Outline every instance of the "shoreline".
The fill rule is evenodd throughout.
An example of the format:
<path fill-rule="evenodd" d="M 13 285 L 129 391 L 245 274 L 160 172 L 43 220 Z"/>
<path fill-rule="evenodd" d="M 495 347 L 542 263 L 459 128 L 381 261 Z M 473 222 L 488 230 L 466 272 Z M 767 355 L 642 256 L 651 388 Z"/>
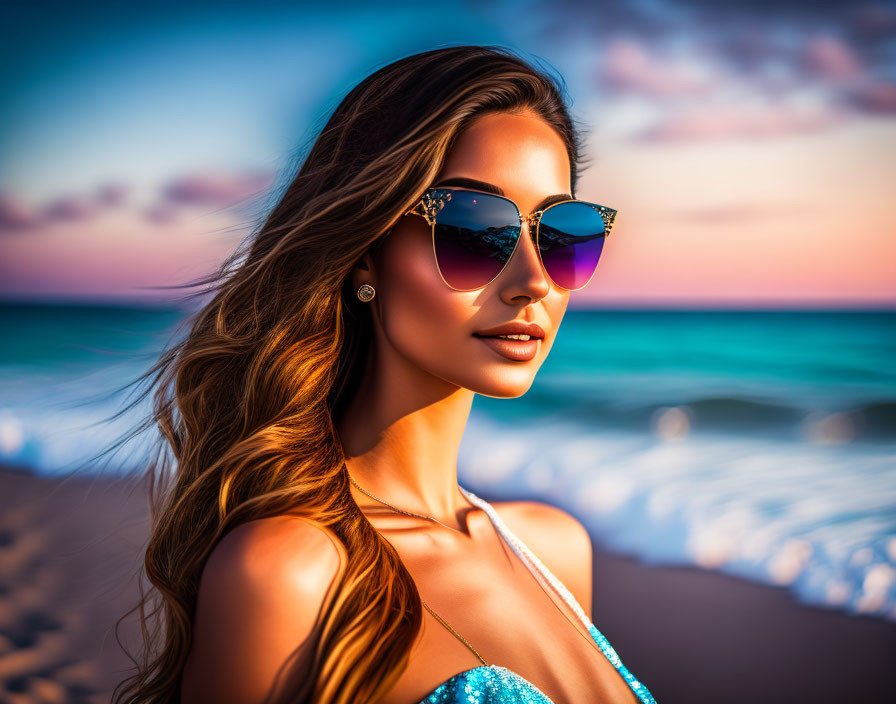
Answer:
<path fill-rule="evenodd" d="M 643 679 L 660 704 L 725 702 L 729 704 L 804 702 L 896 702 L 896 624 L 868 615 L 852 615 L 831 609 L 798 603 L 788 588 L 772 586 L 694 566 L 645 566 L 636 558 L 595 548 L 594 615 L 596 624 L 609 639 L 629 669 Z"/>
<path fill-rule="evenodd" d="M 660 704 L 815 702 L 896 702 L 896 625 L 882 619 L 800 604 L 786 588 L 760 584 L 747 579 L 694 566 L 646 565 L 633 556 L 613 552 L 592 536 L 594 551 L 594 623 L 613 645 L 627 667 L 648 687 Z M 136 604 L 141 553 L 149 527 L 148 505 L 143 483 L 134 478 L 80 473 L 55 478 L 0 464 L 0 700 L 14 704 L 26 702 L 108 702 L 113 687 L 128 674 L 132 664 L 116 640 L 115 621 Z M 139 631 L 132 615 L 122 622 L 120 637 L 136 656 Z M 501 497 L 482 495 L 489 503 Z"/>

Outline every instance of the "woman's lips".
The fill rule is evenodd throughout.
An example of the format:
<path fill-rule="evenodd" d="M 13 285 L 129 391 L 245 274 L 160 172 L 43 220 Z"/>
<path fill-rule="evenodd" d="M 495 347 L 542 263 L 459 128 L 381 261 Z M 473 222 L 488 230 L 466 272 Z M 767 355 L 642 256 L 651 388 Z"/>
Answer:
<path fill-rule="evenodd" d="M 532 359 L 536 356 L 538 349 L 538 345 L 540 338 L 533 338 L 527 341 L 508 339 L 496 337 L 482 336 L 474 335 L 499 354 L 514 361 L 528 361 Z"/>

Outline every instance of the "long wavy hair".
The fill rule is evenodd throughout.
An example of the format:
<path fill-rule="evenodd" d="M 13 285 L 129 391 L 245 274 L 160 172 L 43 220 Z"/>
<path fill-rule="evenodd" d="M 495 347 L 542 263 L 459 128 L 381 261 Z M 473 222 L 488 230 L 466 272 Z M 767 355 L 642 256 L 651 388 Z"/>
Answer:
<path fill-rule="evenodd" d="M 376 531 L 352 498 L 343 450 L 335 425 L 357 385 L 373 342 L 370 313 L 350 288 L 350 271 L 366 251 L 376 255 L 384 237 L 434 180 L 455 140 L 472 120 L 486 113 L 534 110 L 564 139 L 569 156 L 573 194 L 582 160 L 578 129 L 570 114 L 564 81 L 503 47 L 466 45 L 445 47 L 412 55 L 384 66 L 360 82 L 339 103 L 271 211 L 214 273 L 186 286 L 207 286 L 208 301 L 187 319 L 184 338 L 170 343 L 138 381 L 152 380 L 141 399 L 154 390 L 151 415 L 139 427 L 159 429 L 159 441 L 146 470 L 152 524 L 142 567 L 151 587 L 124 617 L 139 611 L 142 638 L 140 659 L 130 656 L 136 670 L 114 689 L 113 703 L 179 702 L 181 677 L 190 649 L 200 575 L 211 552 L 226 533 L 242 523 L 289 512 L 299 513 L 328 528 L 344 546 L 347 562 L 323 611 L 309 679 L 289 700 L 339 704 L 377 701 L 398 681 L 422 625 L 421 600 L 414 582 L 393 546 Z"/>

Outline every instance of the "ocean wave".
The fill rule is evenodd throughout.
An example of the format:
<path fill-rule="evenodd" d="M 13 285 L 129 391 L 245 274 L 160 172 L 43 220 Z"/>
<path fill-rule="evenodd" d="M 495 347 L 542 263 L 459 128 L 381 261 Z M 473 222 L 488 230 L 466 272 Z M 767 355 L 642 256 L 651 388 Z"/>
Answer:
<path fill-rule="evenodd" d="M 891 370 L 894 346 L 893 315 L 765 315 L 597 314 L 568 312 L 563 331 L 529 392 L 514 400 L 476 397 L 457 461 L 462 485 L 508 498 L 525 497 L 549 501 L 579 516 L 598 540 L 649 562 L 696 565 L 788 587 L 799 600 L 851 612 L 896 618 L 896 374 Z M 158 350 L 155 333 L 178 317 L 170 313 L 48 309 L 6 311 L 7 330 L 17 331 L 0 357 L 0 461 L 51 474 L 99 470 L 90 460 L 149 414 L 149 400 L 116 417 L 124 400 L 111 393 L 146 369 Z M 102 472 L 142 472 L 157 436 L 144 434 L 105 457 Z M 141 331 L 139 335 L 123 334 L 121 328 Z"/>
<path fill-rule="evenodd" d="M 790 403 L 753 395 L 732 396 L 726 395 L 692 396 L 656 394 L 659 398 L 648 401 L 626 397 L 614 397 L 580 387 L 574 393 L 549 386 L 534 387 L 510 409 L 496 399 L 477 399 L 477 404 L 499 418 L 531 418 L 533 414 L 558 420 L 565 419 L 599 428 L 648 432 L 662 415 L 672 408 L 685 415 L 689 432 L 756 435 L 768 438 L 797 439 L 826 433 L 839 434 L 850 441 L 879 443 L 896 441 L 896 402 L 888 399 L 846 400 L 824 403 L 810 400 Z"/>
<path fill-rule="evenodd" d="M 577 424 L 553 421 L 523 424 L 499 422 L 478 411 L 471 419 L 462 444 L 459 465 L 462 486 L 504 497 L 549 501 L 575 514 L 607 547 L 636 555 L 651 564 L 695 565 L 789 588 L 799 602 L 896 620 L 896 455 L 891 447 L 852 448 L 720 435 L 668 441 L 639 433 L 613 432 Z"/>

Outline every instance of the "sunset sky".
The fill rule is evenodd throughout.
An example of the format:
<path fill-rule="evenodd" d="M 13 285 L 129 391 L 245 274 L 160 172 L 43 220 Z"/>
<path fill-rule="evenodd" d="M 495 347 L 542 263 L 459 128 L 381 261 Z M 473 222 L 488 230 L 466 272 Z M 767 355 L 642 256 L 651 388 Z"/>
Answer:
<path fill-rule="evenodd" d="M 264 208 L 295 154 L 353 85 L 380 66 L 409 54 L 446 44 L 494 42 L 554 66 L 568 84 L 574 118 L 586 128 L 590 165 L 583 173 L 577 196 L 616 207 L 621 213 L 589 288 L 572 295 L 576 305 L 710 306 L 896 306 L 896 11 L 893 4 L 782 1 L 766 3 L 640 1 L 594 2 L 559 0 L 548 2 L 333 3 L 325 9 L 302 10 L 293 3 L 154 3 L 152 8 L 96 3 L 10 7 L 0 74 L 6 98 L 0 110 L 0 299 L 147 299 L 179 295 L 150 287 L 184 283 L 209 271 L 232 251 Z"/>

